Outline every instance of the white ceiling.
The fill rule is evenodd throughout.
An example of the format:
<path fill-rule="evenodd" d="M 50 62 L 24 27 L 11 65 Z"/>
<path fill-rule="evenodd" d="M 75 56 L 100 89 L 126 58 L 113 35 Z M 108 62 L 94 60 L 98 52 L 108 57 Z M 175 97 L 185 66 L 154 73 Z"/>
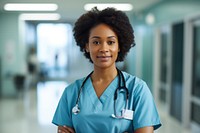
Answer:
<path fill-rule="evenodd" d="M 62 14 L 61 15 L 61 19 L 63 20 L 72 21 L 76 20 L 79 16 L 85 12 L 84 8 L 84 4 L 89 3 L 131 3 L 133 6 L 134 7 L 133 11 L 129 12 L 126 13 L 128 14 L 132 14 L 133 12 L 137 12 L 146 8 L 161 1 L 162 0 L 0 0 L 0 12 L 5 12 L 3 9 L 4 4 L 9 3 L 54 3 L 58 4 L 58 10 L 54 12 Z"/>

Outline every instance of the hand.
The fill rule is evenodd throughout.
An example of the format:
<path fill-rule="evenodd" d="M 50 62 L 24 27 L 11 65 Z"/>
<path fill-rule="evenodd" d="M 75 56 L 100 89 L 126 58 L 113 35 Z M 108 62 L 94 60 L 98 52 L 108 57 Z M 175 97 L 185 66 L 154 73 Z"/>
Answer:
<path fill-rule="evenodd" d="M 136 130 L 134 133 L 153 133 L 154 131 L 153 126 L 146 126 L 148 127 L 143 127 Z"/>
<path fill-rule="evenodd" d="M 74 129 L 70 127 L 64 126 L 58 126 L 58 133 L 75 133 Z"/>

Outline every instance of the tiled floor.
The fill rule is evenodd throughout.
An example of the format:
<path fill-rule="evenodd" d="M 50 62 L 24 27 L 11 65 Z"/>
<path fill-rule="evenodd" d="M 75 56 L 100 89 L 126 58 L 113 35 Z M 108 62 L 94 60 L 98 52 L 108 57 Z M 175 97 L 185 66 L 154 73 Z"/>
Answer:
<path fill-rule="evenodd" d="M 0 133 L 56 133 L 56 128 L 57 127 L 52 124 L 51 125 L 51 120 L 59 99 L 64 89 L 67 84 L 64 82 L 48 82 L 44 83 L 39 83 L 37 89 L 34 89 L 26 90 L 23 97 L 22 98 L 22 93 L 18 98 L 8 99 L 1 99 L 0 102 Z M 188 129 L 183 129 L 177 121 L 170 117 L 159 107 L 158 108 L 162 123 L 162 127 L 156 131 L 154 132 L 157 133 L 190 133 L 192 132 Z"/>
<path fill-rule="evenodd" d="M 38 85 L 37 89 L 34 89 L 26 90 L 24 94 L 20 94 L 18 98 L 10 99 L 1 99 L 0 102 L 0 133 L 56 133 L 56 126 L 54 126 L 51 122 L 51 120 L 59 99 L 62 93 L 62 92 L 67 84 L 64 82 L 47 82 L 45 83 L 38 84 Z"/>
<path fill-rule="evenodd" d="M 189 129 L 182 128 L 179 122 L 178 121 L 167 114 L 162 107 L 158 106 L 158 108 L 162 124 L 161 128 L 160 128 L 154 133 L 191 133 L 193 132 Z"/>

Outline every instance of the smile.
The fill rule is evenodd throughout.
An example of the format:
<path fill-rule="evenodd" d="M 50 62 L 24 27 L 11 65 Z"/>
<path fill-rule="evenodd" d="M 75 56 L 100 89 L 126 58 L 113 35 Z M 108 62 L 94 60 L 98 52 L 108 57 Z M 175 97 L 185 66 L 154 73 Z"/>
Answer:
<path fill-rule="evenodd" d="M 102 62 L 108 62 L 111 58 L 113 56 L 97 56 L 97 59 L 101 60 L 99 61 Z"/>
<path fill-rule="evenodd" d="M 111 58 L 113 56 L 97 56 L 97 58 Z"/>

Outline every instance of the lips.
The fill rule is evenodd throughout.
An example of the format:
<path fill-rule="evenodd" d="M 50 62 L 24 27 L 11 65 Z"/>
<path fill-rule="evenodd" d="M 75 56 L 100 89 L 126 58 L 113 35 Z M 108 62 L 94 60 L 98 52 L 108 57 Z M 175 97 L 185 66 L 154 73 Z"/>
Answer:
<path fill-rule="evenodd" d="M 111 58 L 113 56 L 97 56 L 97 58 Z"/>
<path fill-rule="evenodd" d="M 109 60 L 112 56 L 97 56 L 97 58 L 104 62 Z"/>

